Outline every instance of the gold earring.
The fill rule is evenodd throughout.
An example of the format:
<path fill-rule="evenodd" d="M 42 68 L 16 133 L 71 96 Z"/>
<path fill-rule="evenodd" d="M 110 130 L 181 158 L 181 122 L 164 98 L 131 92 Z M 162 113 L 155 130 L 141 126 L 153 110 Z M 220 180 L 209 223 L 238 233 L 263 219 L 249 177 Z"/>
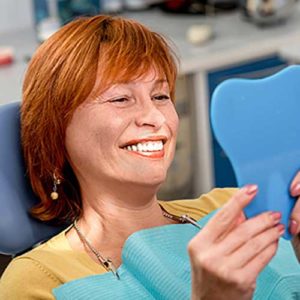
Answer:
<path fill-rule="evenodd" d="M 58 186 L 61 182 L 61 180 L 60 179 L 56 177 L 55 172 L 53 175 L 53 190 L 50 196 L 52 200 L 57 200 L 59 196 L 58 192 L 57 191 L 57 184 Z"/>

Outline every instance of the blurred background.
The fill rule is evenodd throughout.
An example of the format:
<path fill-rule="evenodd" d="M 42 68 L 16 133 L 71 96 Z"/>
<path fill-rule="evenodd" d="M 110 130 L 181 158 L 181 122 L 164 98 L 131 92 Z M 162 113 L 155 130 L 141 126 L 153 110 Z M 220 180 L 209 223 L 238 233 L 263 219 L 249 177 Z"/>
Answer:
<path fill-rule="evenodd" d="M 22 100 L 22 82 L 27 65 L 36 48 L 64 24 L 81 15 L 110 14 L 119 14 L 127 18 L 137 19 L 165 36 L 172 41 L 173 46 L 180 59 L 180 72 L 177 82 L 176 107 L 181 120 L 175 159 L 169 171 L 168 177 L 159 194 L 161 199 L 193 198 L 216 187 L 236 186 L 236 182 L 229 160 L 212 135 L 209 118 L 210 98 L 216 86 L 224 80 L 232 77 L 259 78 L 273 74 L 288 65 L 300 63 L 300 6 L 297 0 L 168 0 L 164 1 L 154 0 L 0 0 L 0 104 Z M 8 257 L 0 256 L 0 275 L 8 260 Z"/>

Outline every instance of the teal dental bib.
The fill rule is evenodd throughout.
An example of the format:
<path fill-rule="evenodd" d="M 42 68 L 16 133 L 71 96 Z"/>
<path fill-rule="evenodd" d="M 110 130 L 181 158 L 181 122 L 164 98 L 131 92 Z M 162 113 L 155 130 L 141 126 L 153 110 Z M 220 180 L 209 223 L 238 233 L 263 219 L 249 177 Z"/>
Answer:
<path fill-rule="evenodd" d="M 177 225 L 168 225 L 139 231 L 133 234 L 127 239 L 122 252 L 122 259 L 123 263 L 118 270 L 120 280 L 111 272 L 99 275 L 89 276 L 66 283 L 54 289 L 53 292 L 57 300 L 96 300 L 100 299 L 113 300 L 117 299 L 134 300 L 158 300 L 183 300 L 190 299 L 191 287 L 190 267 L 187 249 L 187 244 L 200 230 L 190 224 L 179 224 Z M 288 241 L 281 239 L 279 249 L 275 257 L 263 271 L 258 279 L 254 300 L 285 300 L 300 299 L 300 268 L 291 245 Z M 198 224 L 203 227 L 211 215 L 200 220 Z"/>

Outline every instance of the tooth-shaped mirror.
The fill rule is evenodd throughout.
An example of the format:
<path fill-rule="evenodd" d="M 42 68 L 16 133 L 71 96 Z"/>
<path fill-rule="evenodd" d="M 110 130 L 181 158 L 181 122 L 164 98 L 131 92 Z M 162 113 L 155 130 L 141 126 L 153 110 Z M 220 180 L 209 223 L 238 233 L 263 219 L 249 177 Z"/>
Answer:
<path fill-rule="evenodd" d="M 284 236 L 287 240 L 291 238 L 288 228 L 290 214 L 295 203 L 295 199 L 290 196 L 289 189 L 292 179 L 300 168 L 300 66 L 290 66 L 272 76 L 262 79 L 229 79 L 218 86 L 213 95 L 211 105 L 211 123 L 216 138 L 228 156 L 232 164 L 239 186 L 251 183 L 259 184 L 259 191 L 255 199 L 245 209 L 246 216 L 251 217 L 265 211 L 282 211 L 282 222 L 286 228 Z"/>

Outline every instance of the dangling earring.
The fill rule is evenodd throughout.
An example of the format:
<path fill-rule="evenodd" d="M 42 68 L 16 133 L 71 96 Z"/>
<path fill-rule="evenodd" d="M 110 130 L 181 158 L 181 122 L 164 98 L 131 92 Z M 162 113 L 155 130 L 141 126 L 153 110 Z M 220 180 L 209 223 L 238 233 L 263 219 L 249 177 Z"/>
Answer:
<path fill-rule="evenodd" d="M 53 175 L 53 190 L 50 196 L 51 196 L 52 200 L 57 200 L 59 196 L 59 195 L 57 191 L 57 184 L 58 186 L 61 182 L 61 180 L 60 179 L 56 177 L 55 172 Z"/>

